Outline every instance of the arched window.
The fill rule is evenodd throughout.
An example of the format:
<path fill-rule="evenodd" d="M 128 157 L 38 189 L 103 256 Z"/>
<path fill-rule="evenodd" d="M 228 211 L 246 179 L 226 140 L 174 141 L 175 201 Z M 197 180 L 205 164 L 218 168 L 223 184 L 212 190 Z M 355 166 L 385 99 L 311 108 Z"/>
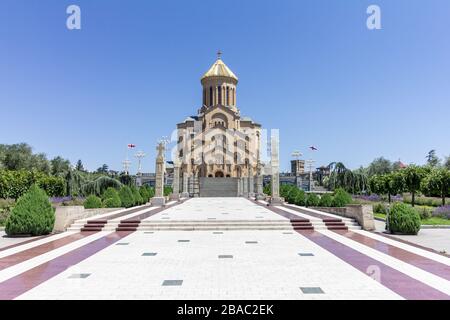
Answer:
<path fill-rule="evenodd" d="M 220 86 L 218 86 L 218 104 L 222 104 L 222 87 Z"/>
<path fill-rule="evenodd" d="M 229 90 L 230 92 L 229 88 L 230 89 L 227 85 L 226 90 L 226 105 L 228 106 L 230 105 L 229 101 L 230 103 L 229 96 Z"/>
<path fill-rule="evenodd" d="M 206 105 L 206 89 L 207 88 L 203 89 L 203 105 Z"/>
<path fill-rule="evenodd" d="M 213 104 L 213 89 L 212 87 L 208 88 L 210 89 L 209 92 L 210 90 L 209 95 L 209 106 L 212 106 Z"/>

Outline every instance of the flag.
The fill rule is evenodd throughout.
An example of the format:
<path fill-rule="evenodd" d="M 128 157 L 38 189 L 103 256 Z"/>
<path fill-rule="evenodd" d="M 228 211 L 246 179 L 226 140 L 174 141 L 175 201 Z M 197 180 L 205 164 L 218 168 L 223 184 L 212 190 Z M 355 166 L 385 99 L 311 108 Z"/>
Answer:
<path fill-rule="evenodd" d="M 128 148 L 130 148 L 131 149 L 136 147 L 136 145 L 134 144 L 128 144 Z"/>

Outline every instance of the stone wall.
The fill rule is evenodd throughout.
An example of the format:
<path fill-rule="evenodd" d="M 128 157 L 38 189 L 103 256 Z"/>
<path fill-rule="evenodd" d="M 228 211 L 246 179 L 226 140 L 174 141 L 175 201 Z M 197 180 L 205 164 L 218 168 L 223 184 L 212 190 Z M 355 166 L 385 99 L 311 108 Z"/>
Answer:
<path fill-rule="evenodd" d="M 341 208 L 331 207 L 314 207 L 313 209 L 330 213 L 349 218 L 355 219 L 361 226 L 365 230 L 371 231 L 375 229 L 375 225 L 372 205 L 350 205 Z"/>
<path fill-rule="evenodd" d="M 124 208 L 106 208 L 90 209 L 86 209 L 82 206 L 57 206 L 55 212 L 55 222 L 53 232 L 57 233 L 60 232 L 64 232 L 75 220 L 87 218 L 89 217 L 123 209 Z"/>

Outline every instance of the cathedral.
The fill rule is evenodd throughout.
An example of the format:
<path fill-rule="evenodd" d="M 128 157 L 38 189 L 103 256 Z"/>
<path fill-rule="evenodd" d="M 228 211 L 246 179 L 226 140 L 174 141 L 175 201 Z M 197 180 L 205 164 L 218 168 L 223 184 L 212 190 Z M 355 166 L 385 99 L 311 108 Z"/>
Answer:
<path fill-rule="evenodd" d="M 183 176 L 208 177 L 213 177 L 217 178 L 226 177 L 236 178 L 253 176 L 257 172 L 260 160 L 261 125 L 255 122 L 249 117 L 241 117 L 237 102 L 237 92 L 238 78 L 222 60 L 220 51 L 215 62 L 201 78 L 202 92 L 202 103 L 196 115 L 188 117 L 182 122 L 177 124 L 177 133 L 178 139 L 176 151 L 176 159 L 180 165 L 180 172 Z"/>

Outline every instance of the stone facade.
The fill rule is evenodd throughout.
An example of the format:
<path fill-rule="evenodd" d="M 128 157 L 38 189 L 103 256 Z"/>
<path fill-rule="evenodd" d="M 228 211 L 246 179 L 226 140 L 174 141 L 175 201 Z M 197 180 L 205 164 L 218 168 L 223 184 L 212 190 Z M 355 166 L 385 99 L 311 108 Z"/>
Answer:
<path fill-rule="evenodd" d="M 259 157 L 259 153 L 261 134 L 261 125 L 246 117 L 242 117 L 236 103 L 236 91 L 238 79 L 233 73 L 223 62 L 219 56 L 217 60 L 201 79 L 203 90 L 203 103 L 196 116 L 189 117 L 183 122 L 177 124 L 178 141 L 177 148 L 177 156 L 181 163 L 180 171 L 181 175 L 204 177 L 248 177 L 251 171 L 256 173 L 256 168 Z"/>

